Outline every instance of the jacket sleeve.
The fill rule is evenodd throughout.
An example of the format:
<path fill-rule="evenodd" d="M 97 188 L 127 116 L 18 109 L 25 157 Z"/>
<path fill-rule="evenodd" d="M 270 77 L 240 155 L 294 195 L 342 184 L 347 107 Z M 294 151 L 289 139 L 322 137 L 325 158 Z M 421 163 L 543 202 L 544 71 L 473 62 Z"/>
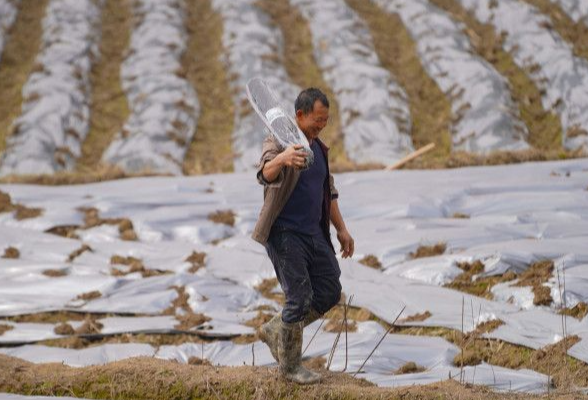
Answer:
<path fill-rule="evenodd" d="M 262 172 L 264 167 L 266 163 L 272 160 L 281 152 L 275 140 L 270 134 L 265 139 L 263 143 L 262 150 L 262 154 L 258 166 L 256 175 L 258 182 L 262 185 L 272 187 L 280 187 L 284 178 L 284 170 L 282 169 L 279 174 L 277 178 L 272 182 L 268 182 L 264 177 Z"/>
<path fill-rule="evenodd" d="M 329 181 L 331 196 L 331 200 L 335 200 L 338 199 L 339 195 L 338 191 L 335 186 L 334 182 L 334 178 L 332 174 L 329 174 Z"/>

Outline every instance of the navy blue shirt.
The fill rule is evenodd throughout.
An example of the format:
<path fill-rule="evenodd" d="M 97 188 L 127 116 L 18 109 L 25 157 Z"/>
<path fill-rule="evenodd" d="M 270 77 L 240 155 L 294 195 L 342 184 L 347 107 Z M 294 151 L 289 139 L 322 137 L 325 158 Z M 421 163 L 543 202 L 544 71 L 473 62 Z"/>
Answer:
<path fill-rule="evenodd" d="M 322 150 L 318 142 L 314 140 L 310 147 L 314 154 L 314 162 L 309 169 L 301 172 L 297 183 L 289 199 L 276 220 L 277 224 L 301 233 L 312 235 L 321 234 L 320 222 L 322 215 L 322 208 L 324 196 L 324 183 L 327 176 L 327 164 Z"/>

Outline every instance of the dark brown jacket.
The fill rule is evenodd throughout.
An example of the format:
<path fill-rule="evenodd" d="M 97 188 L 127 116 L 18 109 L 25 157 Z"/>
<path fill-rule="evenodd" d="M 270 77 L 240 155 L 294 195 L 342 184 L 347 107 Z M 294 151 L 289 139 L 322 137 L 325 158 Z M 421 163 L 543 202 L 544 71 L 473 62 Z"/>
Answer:
<path fill-rule="evenodd" d="M 276 140 L 272 135 L 268 135 L 263 143 L 262 153 L 257 172 L 257 179 L 260 184 L 264 185 L 264 202 L 256 225 L 252 234 L 252 238 L 262 244 L 266 244 L 273 224 L 287 202 L 296 185 L 300 175 L 300 170 L 290 167 L 284 167 L 274 181 L 268 183 L 264 178 L 262 172 L 265 163 L 276 157 L 280 152 L 279 146 Z M 327 168 L 327 177 L 324 183 L 324 195 L 322 211 L 322 217 L 320 224 L 322 230 L 329 244 L 333 248 L 330 238 L 329 228 L 330 226 L 330 211 L 331 201 L 338 198 L 338 193 L 334 185 L 334 180 L 329 171 L 328 156 L 328 147 L 318 139 L 317 140 L 325 157 Z"/>

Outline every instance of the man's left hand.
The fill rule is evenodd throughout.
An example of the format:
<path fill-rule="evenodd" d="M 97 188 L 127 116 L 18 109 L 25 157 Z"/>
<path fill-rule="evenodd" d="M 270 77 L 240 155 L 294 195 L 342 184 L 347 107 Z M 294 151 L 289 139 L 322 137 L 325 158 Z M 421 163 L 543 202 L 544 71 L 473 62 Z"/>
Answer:
<path fill-rule="evenodd" d="M 337 238 L 341 246 L 342 258 L 348 258 L 352 256 L 354 252 L 354 240 L 346 229 L 337 232 Z"/>

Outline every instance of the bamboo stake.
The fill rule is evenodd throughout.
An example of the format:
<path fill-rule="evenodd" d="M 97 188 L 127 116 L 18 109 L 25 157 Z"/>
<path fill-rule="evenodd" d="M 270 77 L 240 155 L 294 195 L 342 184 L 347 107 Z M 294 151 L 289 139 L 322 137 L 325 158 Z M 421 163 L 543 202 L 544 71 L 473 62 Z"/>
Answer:
<path fill-rule="evenodd" d="M 421 148 L 406 156 L 394 164 L 390 166 L 386 167 L 386 170 L 393 170 L 398 169 L 410 161 L 430 151 L 435 147 L 435 143 L 429 143 L 429 144 Z"/>
<path fill-rule="evenodd" d="M 317 328 L 315 332 L 306 346 L 303 352 L 302 351 L 302 355 L 303 357 L 305 353 L 308 348 L 320 330 L 325 321 L 325 319 L 322 319 L 320 324 L 318 328 Z"/>

